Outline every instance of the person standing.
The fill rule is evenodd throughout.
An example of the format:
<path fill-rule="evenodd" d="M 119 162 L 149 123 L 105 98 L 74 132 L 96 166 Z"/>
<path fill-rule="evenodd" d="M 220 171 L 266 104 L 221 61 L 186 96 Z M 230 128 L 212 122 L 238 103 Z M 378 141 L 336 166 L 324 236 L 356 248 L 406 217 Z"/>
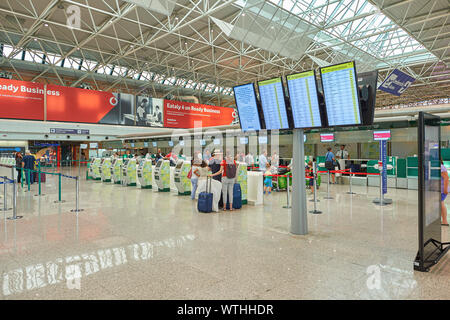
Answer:
<path fill-rule="evenodd" d="M 266 171 L 264 174 L 264 190 L 263 192 L 265 195 L 267 190 L 268 194 L 271 194 L 272 188 L 273 187 L 272 180 L 272 172 L 271 172 L 269 163 L 267 163 L 266 166 Z"/>
<path fill-rule="evenodd" d="M 442 226 L 449 226 L 449 224 L 447 218 L 447 210 L 446 206 L 444 202 L 448 194 L 449 184 L 449 178 L 447 169 L 444 165 L 442 159 L 441 162 L 441 209 L 442 223 L 441 221 Z"/>
<path fill-rule="evenodd" d="M 236 179 L 237 167 L 236 162 L 233 157 L 231 153 L 227 152 L 225 159 L 221 162 L 219 171 L 211 175 L 212 177 L 217 176 L 222 176 L 222 190 L 223 206 L 223 210 L 226 211 L 226 204 L 228 199 L 230 211 L 233 211 L 233 196 L 234 196 L 233 192 L 234 186 Z"/>
<path fill-rule="evenodd" d="M 208 165 L 213 175 L 212 176 L 213 179 L 222 183 L 222 175 L 218 174 L 217 176 L 216 173 L 220 171 L 223 158 L 223 153 L 219 152 L 221 151 L 217 149 L 215 149 L 211 155 L 212 156 L 208 163 Z M 219 208 L 221 208 L 224 206 L 223 201 L 223 197 L 221 193 L 221 197 L 218 204 Z"/>
<path fill-rule="evenodd" d="M 273 153 L 273 154 L 271 158 L 271 166 L 272 166 L 278 169 L 279 165 L 279 157 L 276 151 L 274 152 Z"/>
<path fill-rule="evenodd" d="M 201 180 L 205 180 L 209 173 L 209 168 L 204 160 L 193 159 L 192 162 L 191 182 L 192 186 L 191 199 L 194 200 L 195 198 L 196 192 L 198 185 L 198 181 Z"/>
<path fill-rule="evenodd" d="M 16 152 L 15 156 L 17 176 L 17 183 L 19 184 L 21 183 L 22 173 L 22 161 L 23 157 L 21 153 L 20 152 Z"/>
<path fill-rule="evenodd" d="M 267 157 L 267 150 L 263 150 L 263 151 L 259 157 L 259 169 L 261 172 L 265 172 L 266 171 L 266 167 L 268 162 Z"/>
<path fill-rule="evenodd" d="M 35 162 L 36 160 L 29 150 L 26 150 L 25 156 L 23 157 L 22 162 L 22 167 L 27 170 L 25 170 L 25 174 L 26 180 L 28 184 L 33 184 L 34 180 L 33 176 L 33 172 L 29 170 L 34 170 L 35 166 Z"/>
<path fill-rule="evenodd" d="M 334 171 L 335 169 L 336 164 L 336 160 L 335 156 L 332 151 L 332 149 L 333 148 L 329 147 L 327 148 L 327 152 L 325 156 L 325 168 L 329 171 Z M 333 184 L 335 184 L 335 174 L 330 172 L 331 174 L 332 185 Z"/>
<path fill-rule="evenodd" d="M 250 152 L 246 155 L 245 160 L 246 164 L 247 163 L 248 168 L 250 168 L 254 166 L 254 158 L 251 152 Z"/>
<path fill-rule="evenodd" d="M 341 145 L 340 147 L 340 151 L 339 149 L 336 154 L 336 158 L 338 161 L 340 171 L 341 169 L 345 169 L 346 165 L 345 164 L 345 160 L 349 160 L 350 158 L 349 154 L 347 150 L 345 150 L 345 145 Z"/>

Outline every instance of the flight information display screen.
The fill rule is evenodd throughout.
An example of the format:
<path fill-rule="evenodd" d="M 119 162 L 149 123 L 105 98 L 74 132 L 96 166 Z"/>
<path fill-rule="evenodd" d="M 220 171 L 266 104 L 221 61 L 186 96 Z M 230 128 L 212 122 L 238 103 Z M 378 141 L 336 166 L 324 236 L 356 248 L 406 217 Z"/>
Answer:
<path fill-rule="evenodd" d="M 153 147 L 156 147 L 157 146 L 157 142 L 152 142 Z"/>
<path fill-rule="evenodd" d="M 322 125 L 321 121 L 318 97 L 317 92 L 317 85 L 314 70 L 290 75 L 286 77 L 293 118 L 294 128 L 306 128 L 319 127 Z"/>
<path fill-rule="evenodd" d="M 242 85 L 233 88 L 234 92 L 235 100 L 239 116 L 240 125 L 243 131 L 254 130 L 261 130 L 261 124 L 258 109 L 255 90 L 253 83 Z"/>
<path fill-rule="evenodd" d="M 359 101 L 357 82 L 355 67 L 354 62 L 349 62 L 332 66 L 320 68 L 322 84 L 323 88 L 329 126 L 356 125 L 361 125 L 361 115 Z"/>
<path fill-rule="evenodd" d="M 289 125 L 285 102 L 284 95 L 282 80 L 281 78 L 276 78 L 272 79 L 258 82 L 259 90 L 266 128 L 267 130 L 282 129 L 289 129 Z"/>

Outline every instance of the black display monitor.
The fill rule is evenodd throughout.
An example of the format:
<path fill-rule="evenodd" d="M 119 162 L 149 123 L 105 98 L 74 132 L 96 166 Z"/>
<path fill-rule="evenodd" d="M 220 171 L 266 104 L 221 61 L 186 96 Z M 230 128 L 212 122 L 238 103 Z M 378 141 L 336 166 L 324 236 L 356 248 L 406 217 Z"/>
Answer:
<path fill-rule="evenodd" d="M 360 100 L 362 119 L 362 125 L 372 125 L 374 122 L 374 116 L 376 100 L 376 96 L 378 76 L 378 70 L 368 72 L 358 73 L 358 84 L 360 92 Z"/>
<path fill-rule="evenodd" d="M 258 131 L 262 129 L 262 124 L 260 112 L 258 106 L 258 102 L 256 96 L 255 88 L 253 83 L 252 83 L 242 85 L 233 87 L 234 95 L 239 118 L 240 125 L 242 130 L 245 131 L 253 130 Z"/>
<path fill-rule="evenodd" d="M 319 100 L 318 95 L 317 84 L 314 70 L 311 70 L 286 76 L 286 81 L 288 89 L 292 118 L 294 128 L 307 128 L 322 127 L 322 123 L 319 105 Z"/>
<path fill-rule="evenodd" d="M 359 101 L 359 92 L 357 82 L 357 76 L 355 68 L 355 64 L 353 61 L 326 67 L 320 68 L 321 80 L 327 114 L 328 124 L 330 126 L 344 126 L 361 125 L 362 123 L 361 109 Z"/>
<path fill-rule="evenodd" d="M 264 117 L 265 127 L 267 130 L 288 129 L 290 128 L 285 98 L 284 89 L 281 77 L 271 79 L 258 82 L 259 93 Z"/>

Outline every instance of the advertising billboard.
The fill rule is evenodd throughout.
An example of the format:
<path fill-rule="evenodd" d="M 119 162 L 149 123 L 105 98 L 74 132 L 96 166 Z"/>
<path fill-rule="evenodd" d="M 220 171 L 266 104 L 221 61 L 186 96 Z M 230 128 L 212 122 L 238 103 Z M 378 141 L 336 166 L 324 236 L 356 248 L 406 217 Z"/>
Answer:
<path fill-rule="evenodd" d="M 202 123 L 202 127 L 221 126 L 226 125 L 231 125 L 236 116 L 235 109 L 231 108 L 214 106 L 169 100 L 164 100 L 164 108 L 163 117 L 164 127 L 169 128 L 194 128 L 194 121 L 199 121 Z"/>
<path fill-rule="evenodd" d="M 38 120 L 44 120 L 44 85 L 42 84 L 23 81 L 4 79 L 0 79 L 0 118 L 13 119 Z"/>

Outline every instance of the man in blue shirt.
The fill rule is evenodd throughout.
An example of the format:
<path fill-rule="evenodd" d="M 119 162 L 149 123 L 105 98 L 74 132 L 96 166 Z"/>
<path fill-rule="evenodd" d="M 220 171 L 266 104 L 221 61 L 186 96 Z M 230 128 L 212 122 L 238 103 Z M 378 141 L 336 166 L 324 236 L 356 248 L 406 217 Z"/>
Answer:
<path fill-rule="evenodd" d="M 31 154 L 29 150 L 26 150 L 26 154 L 23 158 L 22 163 L 23 169 L 29 169 L 24 171 L 27 183 L 33 184 L 34 181 L 33 176 L 34 173 L 30 171 L 27 171 L 30 170 L 34 170 L 35 161 L 36 161 L 35 157 L 32 155 Z"/>
<path fill-rule="evenodd" d="M 330 147 L 327 148 L 327 153 L 325 156 L 325 164 L 327 164 L 327 162 L 331 162 L 332 163 L 332 167 L 326 169 L 330 170 L 328 171 L 335 170 L 336 161 L 335 156 L 332 151 L 332 148 Z M 335 174 L 331 172 L 331 176 L 332 184 L 335 184 Z"/>

